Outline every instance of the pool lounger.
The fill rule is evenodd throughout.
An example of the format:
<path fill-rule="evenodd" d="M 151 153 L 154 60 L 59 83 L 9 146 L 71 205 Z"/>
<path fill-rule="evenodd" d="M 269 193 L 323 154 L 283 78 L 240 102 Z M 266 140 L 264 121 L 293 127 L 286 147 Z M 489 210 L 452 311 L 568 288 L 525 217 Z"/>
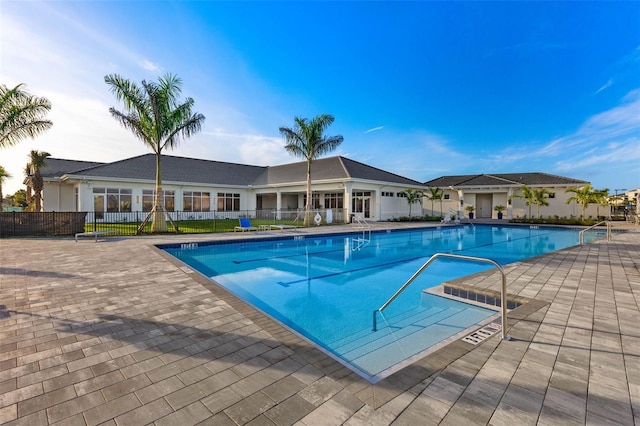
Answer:
<path fill-rule="evenodd" d="M 99 237 L 103 236 L 112 235 L 119 236 L 120 234 L 118 230 L 104 230 L 100 231 L 97 231 L 78 233 L 75 234 L 75 241 L 78 242 L 78 237 L 93 237 L 95 238 L 95 242 L 97 242 L 98 238 Z"/>
<path fill-rule="evenodd" d="M 285 225 L 271 224 L 270 227 L 270 229 L 278 229 L 282 231 L 282 230 L 287 229 L 295 229 L 296 227 L 292 225 Z"/>

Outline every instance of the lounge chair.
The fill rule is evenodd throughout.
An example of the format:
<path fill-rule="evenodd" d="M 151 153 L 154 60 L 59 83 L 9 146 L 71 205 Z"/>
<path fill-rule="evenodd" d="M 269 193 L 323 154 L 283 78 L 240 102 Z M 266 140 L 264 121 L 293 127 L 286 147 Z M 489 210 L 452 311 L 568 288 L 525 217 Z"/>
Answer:
<path fill-rule="evenodd" d="M 441 223 L 451 223 L 451 215 L 448 213 L 446 213 L 441 221 Z"/>
<path fill-rule="evenodd" d="M 234 232 L 239 231 L 243 231 L 241 232 L 248 231 L 253 231 L 258 229 L 258 228 L 251 226 L 251 224 L 249 218 L 239 218 L 239 226 L 235 226 L 234 228 Z"/>

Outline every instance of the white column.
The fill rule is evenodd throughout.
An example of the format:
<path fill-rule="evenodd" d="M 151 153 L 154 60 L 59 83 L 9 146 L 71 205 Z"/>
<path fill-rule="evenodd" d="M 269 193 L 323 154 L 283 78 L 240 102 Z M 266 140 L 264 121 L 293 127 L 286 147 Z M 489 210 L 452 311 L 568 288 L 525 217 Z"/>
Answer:
<path fill-rule="evenodd" d="M 281 193 L 279 189 L 277 189 L 276 192 L 276 197 L 277 201 L 276 206 L 276 215 L 277 215 L 276 219 L 279 220 L 281 219 L 282 199 Z"/>

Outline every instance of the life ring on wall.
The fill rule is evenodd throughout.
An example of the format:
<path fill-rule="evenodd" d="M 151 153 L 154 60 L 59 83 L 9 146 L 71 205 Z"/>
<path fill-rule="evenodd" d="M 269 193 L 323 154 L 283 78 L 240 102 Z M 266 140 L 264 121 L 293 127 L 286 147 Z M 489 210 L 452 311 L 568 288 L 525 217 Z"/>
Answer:
<path fill-rule="evenodd" d="M 322 220 L 321 215 L 318 213 L 317 212 L 314 218 L 314 222 L 315 222 L 317 226 L 319 226 Z"/>

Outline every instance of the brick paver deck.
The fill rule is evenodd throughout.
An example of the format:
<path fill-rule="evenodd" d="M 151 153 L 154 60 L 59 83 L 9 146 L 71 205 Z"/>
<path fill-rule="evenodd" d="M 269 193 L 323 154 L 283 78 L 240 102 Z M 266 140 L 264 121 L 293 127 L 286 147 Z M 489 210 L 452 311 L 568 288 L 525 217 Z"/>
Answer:
<path fill-rule="evenodd" d="M 475 347 L 459 340 L 373 386 L 295 335 L 157 250 L 153 243 L 236 238 L 240 235 L 222 235 L 114 238 L 99 242 L 64 239 L 0 239 L 0 424 L 135 425 L 139 424 L 174 425 L 206 424 L 219 425 L 310 425 L 546 424 L 640 424 L 640 227 L 610 241 L 599 241 L 508 266 L 509 292 L 533 300 L 512 312 L 509 334 L 514 340 L 504 342 L 495 335 Z M 465 280 L 465 284 L 497 290 L 500 280 L 490 271 Z M 312 229 L 283 232 L 313 233 Z"/>

